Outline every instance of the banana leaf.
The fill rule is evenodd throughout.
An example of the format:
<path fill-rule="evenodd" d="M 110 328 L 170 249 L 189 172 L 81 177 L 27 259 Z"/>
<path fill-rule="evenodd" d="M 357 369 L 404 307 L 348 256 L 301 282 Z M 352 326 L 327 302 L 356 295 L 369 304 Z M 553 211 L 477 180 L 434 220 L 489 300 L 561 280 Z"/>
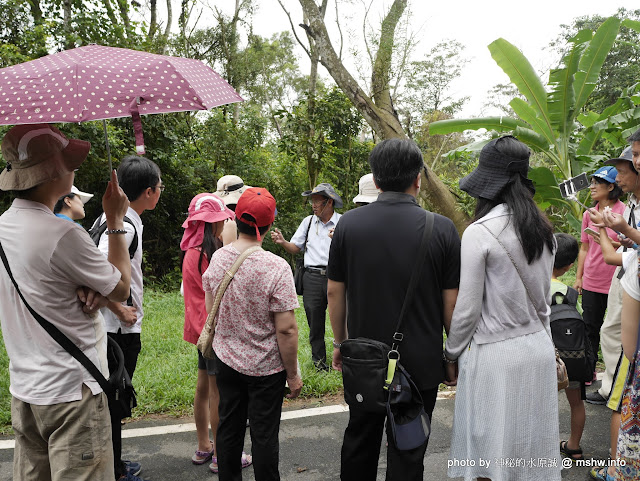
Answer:
<path fill-rule="evenodd" d="M 542 119 L 537 115 L 535 109 L 529 104 L 516 96 L 509 104 L 517 115 L 526 122 L 531 125 L 532 130 L 533 130 L 542 136 L 547 140 L 547 145 L 555 144 L 556 140 L 554 133 L 550 126 Z"/>
<path fill-rule="evenodd" d="M 574 107 L 575 111 L 580 111 L 584 106 L 589 96 L 595 88 L 603 64 L 607 55 L 612 47 L 618 33 L 620 25 L 620 19 L 614 17 L 610 17 L 604 21 L 595 33 L 580 59 L 578 70 L 575 75 L 574 87 L 575 91 L 575 102 Z"/>
<path fill-rule="evenodd" d="M 462 132 L 466 130 L 476 130 L 480 129 L 495 130 L 500 132 L 511 131 L 518 127 L 524 127 L 528 129 L 529 125 L 520 120 L 507 117 L 497 116 L 495 117 L 486 117 L 462 119 L 450 119 L 434 122 L 429 125 L 429 134 L 432 135 L 446 134 L 454 132 Z"/>
<path fill-rule="evenodd" d="M 578 34 L 574 39 L 574 45 L 568 54 L 563 58 L 564 68 L 551 70 L 549 77 L 549 83 L 551 87 L 551 91 L 548 95 L 548 103 L 549 115 L 553 126 L 559 133 L 564 134 L 570 131 L 570 127 L 575 111 L 573 107 L 575 100 L 575 95 L 573 83 L 575 74 L 578 68 L 580 59 L 585 47 L 585 43 L 577 43 L 577 40 L 586 36 Z"/>
<path fill-rule="evenodd" d="M 530 105 L 537 111 L 537 115 L 543 119 L 548 123 L 549 117 L 547 106 L 547 94 L 540 78 L 522 52 L 503 38 L 499 38 L 490 44 L 488 47 L 494 59 L 529 102 Z"/>

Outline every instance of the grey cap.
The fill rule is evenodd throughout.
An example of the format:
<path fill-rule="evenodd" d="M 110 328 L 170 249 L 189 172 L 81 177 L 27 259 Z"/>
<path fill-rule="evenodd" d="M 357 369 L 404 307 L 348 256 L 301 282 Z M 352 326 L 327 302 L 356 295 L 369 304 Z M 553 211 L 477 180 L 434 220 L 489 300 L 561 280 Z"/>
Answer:
<path fill-rule="evenodd" d="M 335 208 L 343 208 L 343 202 L 341 198 L 335 191 L 333 187 L 328 183 L 320 183 L 312 190 L 302 192 L 302 196 L 310 196 L 315 194 L 324 196 L 333 200 Z"/>
<path fill-rule="evenodd" d="M 620 161 L 627 161 L 631 163 L 631 166 L 634 171 L 636 170 L 633 161 L 632 147 L 629 145 L 621 152 L 620 156 L 616 158 L 610 159 L 604 162 L 604 165 L 614 165 Z"/>

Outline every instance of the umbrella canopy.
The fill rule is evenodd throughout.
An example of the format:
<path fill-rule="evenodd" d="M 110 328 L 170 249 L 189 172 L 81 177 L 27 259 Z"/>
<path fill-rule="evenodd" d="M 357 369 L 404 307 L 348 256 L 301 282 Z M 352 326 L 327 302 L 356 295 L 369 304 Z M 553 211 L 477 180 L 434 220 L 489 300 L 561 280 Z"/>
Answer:
<path fill-rule="evenodd" d="M 61 52 L 20 64 L 0 69 L 0 124 L 19 124 L 87 121 L 132 116 L 136 135 L 136 148 L 139 154 L 144 152 L 140 114 L 149 114 L 196 110 L 203 110 L 243 100 L 233 88 L 214 71 L 199 60 L 159 55 L 140 51 L 95 45 L 91 45 Z"/>

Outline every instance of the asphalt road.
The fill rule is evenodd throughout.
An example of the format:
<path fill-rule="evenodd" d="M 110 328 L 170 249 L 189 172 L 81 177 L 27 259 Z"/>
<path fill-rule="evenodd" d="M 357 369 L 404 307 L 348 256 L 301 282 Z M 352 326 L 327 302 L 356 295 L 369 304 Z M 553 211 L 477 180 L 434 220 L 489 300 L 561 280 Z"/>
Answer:
<path fill-rule="evenodd" d="M 344 429 L 348 419 L 348 413 L 341 410 L 340 406 L 333 406 L 334 413 L 314 415 L 319 410 L 312 407 L 295 411 L 287 411 L 281 424 L 280 439 L 280 473 L 283 481 L 339 480 L 340 450 Z M 209 472 L 207 465 L 196 466 L 191 463 L 190 459 L 195 449 L 195 434 L 187 424 L 192 420 L 163 420 L 130 422 L 124 429 L 124 435 L 134 435 L 123 440 L 123 452 L 127 458 L 142 462 L 143 468 L 142 476 L 149 481 L 212 480 L 217 476 Z M 424 463 L 425 469 L 424 480 L 440 480 L 447 479 L 446 473 L 453 413 L 454 399 L 444 399 L 437 402 L 432 423 L 432 433 Z M 606 459 L 608 449 L 609 411 L 606 407 L 587 404 L 587 424 L 582 442 L 586 458 Z M 0 440 L 0 480 L 11 480 L 13 450 Z M 567 439 L 569 430 L 569 407 L 563 392 L 559 395 L 560 405 L 560 429 L 561 439 Z M 575 467 L 562 471 L 563 480 L 589 480 L 589 467 Z M 378 480 L 384 480 L 386 451 L 383 444 L 380 457 Z M 254 481 L 253 469 L 249 467 L 243 471 L 244 480 Z M 250 453 L 250 442 L 247 430 L 244 450 Z"/>

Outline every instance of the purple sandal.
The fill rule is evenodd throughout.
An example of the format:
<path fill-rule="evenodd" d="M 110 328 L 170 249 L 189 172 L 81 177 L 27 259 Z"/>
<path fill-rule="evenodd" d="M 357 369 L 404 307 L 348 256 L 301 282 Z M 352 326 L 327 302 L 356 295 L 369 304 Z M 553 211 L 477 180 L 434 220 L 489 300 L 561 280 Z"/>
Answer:
<path fill-rule="evenodd" d="M 252 456 L 247 454 L 243 451 L 241 459 L 242 467 L 243 469 L 251 465 L 252 463 Z M 217 458 L 218 457 L 214 456 L 211 458 L 212 462 L 209 466 L 210 471 L 215 474 L 218 474 L 218 469 Z"/>
<path fill-rule="evenodd" d="M 204 451 L 196 450 L 194 455 L 192 458 L 192 463 L 196 465 L 201 465 L 207 463 L 213 457 L 214 449 L 213 444 L 211 450 L 212 451 Z"/>

